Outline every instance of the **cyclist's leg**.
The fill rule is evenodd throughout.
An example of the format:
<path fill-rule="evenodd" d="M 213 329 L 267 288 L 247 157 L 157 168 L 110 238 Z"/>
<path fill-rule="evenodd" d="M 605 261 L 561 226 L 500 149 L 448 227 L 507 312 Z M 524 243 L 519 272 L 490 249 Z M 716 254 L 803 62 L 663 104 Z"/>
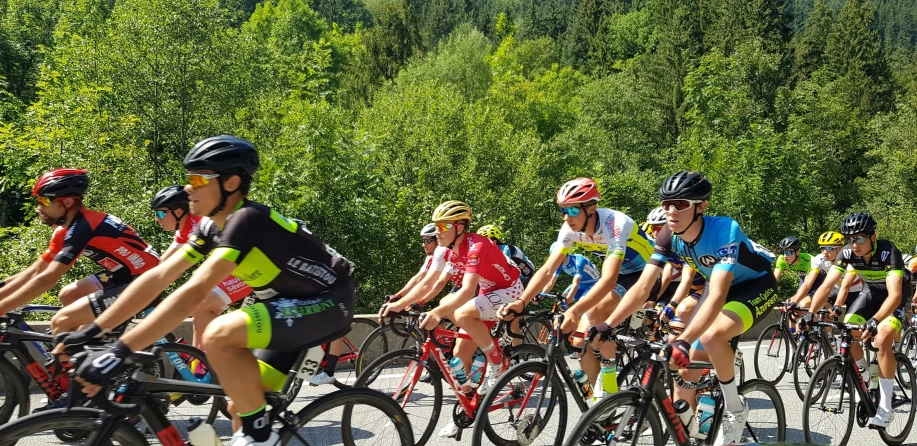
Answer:
<path fill-rule="evenodd" d="M 100 280 L 97 274 L 81 278 L 75 282 L 70 283 L 64 286 L 58 294 L 58 298 L 64 307 L 72 304 L 80 298 L 88 295 L 103 289 L 103 284 Z"/>
<path fill-rule="evenodd" d="M 523 289 L 521 282 L 517 280 L 510 287 L 479 294 L 475 298 L 458 308 L 455 312 L 455 321 L 472 339 L 487 357 L 488 361 L 491 365 L 498 365 L 502 367 L 504 360 L 502 352 L 494 342 L 489 329 L 483 321 L 493 321 L 497 319 L 497 312 L 501 306 L 515 301 L 522 295 Z M 466 368 L 470 365 L 466 364 Z"/>
<path fill-rule="evenodd" d="M 84 325 L 91 323 L 108 308 L 128 285 L 130 282 L 113 285 L 92 293 L 63 308 L 52 316 L 51 322 L 50 326 L 53 334 L 57 334 L 75 330 Z"/>
<path fill-rule="evenodd" d="M 207 350 L 203 344 L 203 334 L 210 323 L 218 317 L 228 306 L 231 302 L 228 296 L 217 287 L 211 290 L 203 302 L 196 308 L 192 314 L 192 326 L 193 330 L 192 345 L 197 348 L 203 350 Z"/>
<path fill-rule="evenodd" d="M 862 325 L 881 307 L 882 299 L 873 299 L 873 292 L 878 293 L 875 297 L 879 298 L 884 296 L 883 290 L 871 290 L 868 286 L 864 286 L 860 293 L 852 302 L 847 304 L 847 311 L 842 322 L 846 323 Z M 865 371 L 868 367 L 861 344 L 858 342 L 853 342 L 850 347 L 851 354 L 857 366 Z M 858 340 L 860 337 L 860 331 L 854 331 L 853 334 Z M 857 398 L 860 396 L 855 393 Z"/>

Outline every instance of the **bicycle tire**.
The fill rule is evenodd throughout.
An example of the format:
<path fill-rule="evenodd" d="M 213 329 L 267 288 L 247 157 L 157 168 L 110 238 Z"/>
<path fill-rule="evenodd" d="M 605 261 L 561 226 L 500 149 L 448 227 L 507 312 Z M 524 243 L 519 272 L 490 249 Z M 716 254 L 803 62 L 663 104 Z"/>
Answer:
<path fill-rule="evenodd" d="M 788 362 L 790 358 L 790 349 L 789 342 L 780 324 L 772 324 L 764 329 L 759 336 L 755 345 L 755 352 L 753 361 L 756 377 L 764 380 L 773 384 L 778 383 L 783 377 L 786 372 Z M 767 343 L 766 351 L 773 351 L 774 346 L 770 341 L 776 341 L 778 345 L 776 347 L 778 354 L 781 349 L 784 353 L 783 361 L 781 365 L 779 360 L 775 363 L 781 367 L 772 367 L 779 370 L 775 378 L 764 377 L 767 366 L 760 364 L 761 358 L 769 355 L 761 350 L 763 344 Z"/>
<path fill-rule="evenodd" d="M 805 391 L 809 381 L 820 363 L 829 357 L 829 353 L 824 347 L 820 340 L 813 341 L 807 337 L 803 337 L 800 341 L 793 354 L 793 361 L 792 363 L 794 387 L 797 395 L 801 401 L 805 399 Z"/>
<path fill-rule="evenodd" d="M 301 428 L 321 414 L 341 406 L 352 411 L 353 405 L 361 405 L 370 406 L 382 412 L 395 428 L 398 435 L 400 446 L 414 446 L 412 429 L 404 411 L 396 404 L 394 400 L 378 392 L 369 389 L 353 387 L 355 388 L 339 390 L 320 397 L 298 412 L 296 416 L 298 421 L 295 431 L 285 426 L 281 434 L 281 443 L 285 445 L 297 439 L 296 432 Z M 341 429 L 344 437 L 344 444 L 348 446 L 354 445 L 353 438 L 348 439 L 345 434 L 351 431 L 349 424 L 350 420 L 342 421 Z M 369 420 L 360 420 L 364 422 Z"/>
<path fill-rule="evenodd" d="M 650 361 L 649 357 L 639 357 L 626 363 L 617 375 L 618 388 L 623 389 L 635 386 L 640 385 L 640 381 L 646 368 Z M 664 384 L 668 394 L 669 389 L 673 389 L 673 376 L 670 372 L 665 378 Z"/>
<path fill-rule="evenodd" d="M 418 350 L 423 341 L 419 334 L 415 335 L 411 338 L 404 338 L 393 333 L 390 325 L 386 324 L 373 330 L 360 345 L 355 365 L 355 370 L 357 377 L 361 376 L 366 367 L 384 354 L 393 351 L 416 347 Z M 407 330 L 404 324 L 400 323 L 403 331 Z M 410 342 L 413 338 L 414 342 Z"/>
<path fill-rule="evenodd" d="M 402 401 L 405 392 L 401 391 L 397 398 L 385 392 L 380 393 L 404 406 L 402 408 L 411 422 L 411 426 L 414 433 L 415 444 L 422 445 L 426 443 L 432 435 L 438 421 L 443 404 L 443 391 L 439 368 L 432 359 L 423 364 L 420 362 L 418 350 L 410 349 L 401 349 L 384 354 L 371 363 L 358 378 L 353 388 L 372 388 L 373 384 L 383 384 L 376 380 L 383 375 L 382 373 L 386 366 L 398 363 L 418 364 L 426 369 L 425 372 L 430 374 L 430 382 L 424 383 L 419 382 L 412 385 L 412 397 L 419 395 L 413 392 L 417 385 L 432 386 L 432 393 L 433 403 L 418 404 L 418 400 Z M 345 408 L 341 426 L 351 426 L 352 411 Z M 416 415 L 421 413 L 429 415 L 429 421 L 421 423 L 421 419 Z M 345 438 L 352 438 L 352 431 L 342 428 Z M 402 384 L 399 380 L 398 387 Z M 411 406 L 411 410 L 406 409 Z"/>
<path fill-rule="evenodd" d="M 579 446 L 583 444 L 592 444 L 591 440 L 584 443 L 584 439 L 589 438 L 590 440 L 595 438 L 595 425 L 609 418 L 608 414 L 620 406 L 632 406 L 637 410 L 646 410 L 644 421 L 652 433 L 652 442 L 654 446 L 663 446 L 665 442 L 663 432 L 663 427 L 660 422 L 659 414 L 654 404 L 641 405 L 638 390 L 626 390 L 605 397 L 584 413 L 564 442 L 564 446 Z M 633 413 L 631 420 L 635 417 L 637 412 Z"/>
<path fill-rule="evenodd" d="M 59 430 L 84 431 L 88 433 L 98 429 L 100 417 L 106 415 L 101 410 L 89 408 L 72 408 L 70 409 L 54 409 L 26 416 L 13 421 L 0 427 L 0 439 L 14 439 L 12 440 L 0 440 L 0 446 L 12 446 L 21 438 L 28 438 L 32 440 L 43 441 L 35 437 L 37 433 L 46 432 L 49 441 L 57 436 L 53 433 Z M 149 444 L 145 436 L 127 421 L 121 420 L 111 437 L 121 445 L 130 446 L 143 446 Z M 50 443 L 46 445 L 63 444 L 73 444 L 71 443 Z"/>
<path fill-rule="evenodd" d="M 745 429 L 743 432 L 743 441 L 765 444 L 768 443 L 782 443 L 786 441 L 786 434 L 787 430 L 786 423 L 785 407 L 779 392 L 777 388 L 772 384 L 764 380 L 752 379 L 738 386 L 738 391 L 740 395 L 746 396 L 746 401 L 749 406 L 757 406 L 757 404 L 748 403 L 748 395 L 754 392 L 762 392 L 767 396 L 767 400 L 774 403 L 776 418 L 766 417 L 768 420 L 772 420 L 777 422 L 776 432 L 768 436 L 768 430 L 763 428 L 754 429 L 754 426 L 749 427 L 750 422 L 746 421 Z M 749 434 L 753 434 L 753 439 L 747 439 Z M 762 409 L 754 409 L 757 411 Z M 768 438 L 760 438 L 766 436 Z"/>
<path fill-rule="evenodd" d="M 540 389 L 542 385 L 541 380 L 532 382 L 535 377 L 539 375 L 543 378 L 548 371 L 546 362 L 529 361 L 520 363 L 507 370 L 487 393 L 481 401 L 475 419 L 472 434 L 472 446 L 480 446 L 485 435 L 491 444 L 502 446 L 516 446 L 522 444 L 531 444 L 536 437 L 531 438 L 526 442 L 520 442 L 514 439 L 508 440 L 501 437 L 493 427 L 489 415 L 495 411 L 485 410 L 491 408 L 496 398 L 505 394 L 496 389 L 502 390 L 515 380 L 519 379 L 530 382 L 529 386 L 535 386 Z M 567 413 L 566 388 L 559 375 L 555 373 L 551 382 L 551 394 L 545 422 L 538 430 L 538 436 L 544 432 L 544 427 L 550 419 L 551 413 L 556 412 L 559 418 L 558 427 L 554 441 L 548 444 L 559 445 L 563 440 L 565 434 Z M 518 409 L 507 409 L 511 418 Z M 545 444 L 544 439 L 537 444 Z M 530 391 L 523 392 L 530 395 Z M 513 427 L 518 430 L 518 426 Z"/>
<path fill-rule="evenodd" d="M 839 358 L 835 356 L 822 362 L 815 371 L 809 384 L 803 404 L 803 421 L 802 428 L 806 444 L 825 444 L 815 442 L 810 425 L 810 412 L 815 406 L 818 400 L 824 400 L 824 393 L 830 391 L 831 383 L 842 374 L 846 374 L 847 370 L 842 366 Z M 846 430 L 840 441 L 834 441 L 833 444 L 847 444 L 855 424 L 856 406 L 853 388 L 850 384 L 848 376 L 848 384 L 841 391 L 847 393 L 847 407 L 848 417 Z M 824 382 L 829 382 L 829 389 L 824 388 Z"/>
<path fill-rule="evenodd" d="M 350 381 L 355 381 L 356 376 L 358 375 L 356 365 L 358 361 L 360 348 L 364 342 L 372 332 L 379 328 L 379 324 L 375 321 L 367 318 L 354 318 L 352 322 L 350 332 L 343 337 L 347 339 L 344 345 L 335 370 L 335 380 L 332 384 L 339 389 L 345 389 L 353 387 Z M 343 375 L 348 375 L 343 381 L 339 378 Z"/>
<path fill-rule="evenodd" d="M 906 440 L 912 429 L 917 408 L 917 402 L 914 401 L 914 385 L 906 386 L 902 383 L 904 377 L 896 376 L 896 380 L 903 391 L 910 390 L 911 394 L 907 400 L 911 401 L 907 422 L 898 435 L 892 435 L 888 433 L 888 428 L 879 430 L 880 436 L 886 444 L 893 445 L 901 444 Z M 895 352 L 895 358 L 898 365 L 897 370 L 897 374 L 901 374 L 902 367 L 909 376 L 908 383 L 913 383 L 915 379 L 915 370 L 909 359 L 904 355 L 899 352 Z M 893 392 L 893 401 L 894 395 L 898 392 Z"/>
<path fill-rule="evenodd" d="M 536 316 L 525 319 L 525 328 L 523 331 L 524 338 L 523 343 L 539 346 L 543 348 L 547 346 L 550 334 L 552 331 L 552 324 L 549 318 L 542 316 Z"/>
<path fill-rule="evenodd" d="M 18 417 L 27 416 L 30 408 L 30 399 L 26 389 L 31 382 L 21 374 L 17 368 L 13 365 L 4 357 L 0 355 L 0 390 L 5 395 L 2 399 L 2 405 L 0 405 L 0 425 L 6 424 L 12 417 L 18 407 Z"/>

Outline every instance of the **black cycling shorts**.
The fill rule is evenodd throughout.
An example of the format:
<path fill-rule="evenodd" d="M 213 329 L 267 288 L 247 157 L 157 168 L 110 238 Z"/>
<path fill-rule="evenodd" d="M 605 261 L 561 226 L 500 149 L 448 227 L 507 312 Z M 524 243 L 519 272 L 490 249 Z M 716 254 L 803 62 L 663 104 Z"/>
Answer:
<path fill-rule="evenodd" d="M 622 298 L 627 291 L 636 284 L 642 274 L 642 271 L 632 273 L 619 275 L 617 281 L 615 292 Z M 659 292 L 661 285 L 661 279 L 657 278 L 646 301 L 653 301 Z"/>
<path fill-rule="evenodd" d="M 847 311 L 844 320 L 845 323 L 857 324 L 863 324 L 869 319 L 875 316 L 888 296 L 888 291 L 883 288 L 864 286 L 863 289 L 855 299 L 847 307 Z M 910 300 L 910 287 L 905 281 L 901 300 L 891 315 L 880 323 L 888 323 L 900 331 L 906 314 L 907 304 Z"/>
<path fill-rule="evenodd" d="M 743 333 L 749 330 L 771 310 L 778 301 L 778 297 L 776 292 L 777 282 L 772 274 L 766 274 L 758 278 L 731 285 L 727 295 L 727 301 L 722 310 L 732 312 L 739 316 L 743 323 Z M 705 292 L 704 298 L 708 297 Z"/>

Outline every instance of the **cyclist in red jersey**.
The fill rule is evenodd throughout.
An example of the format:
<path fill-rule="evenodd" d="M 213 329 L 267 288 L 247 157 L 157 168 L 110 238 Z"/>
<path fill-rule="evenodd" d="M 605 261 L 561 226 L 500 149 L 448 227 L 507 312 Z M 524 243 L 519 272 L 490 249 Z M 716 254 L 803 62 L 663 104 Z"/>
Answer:
<path fill-rule="evenodd" d="M 57 169 L 45 173 L 38 178 L 31 193 L 38 201 L 36 211 L 43 224 L 55 227 L 49 246 L 37 261 L 23 271 L 4 281 L 8 285 L 0 289 L 0 314 L 4 314 L 39 297 L 58 283 L 79 257 L 84 256 L 101 265 L 105 270 L 64 286 L 58 296 L 65 308 L 52 317 L 51 326 L 53 333 L 72 330 L 91 322 L 109 306 L 134 278 L 159 264 L 158 255 L 133 229 L 115 216 L 85 208 L 82 199 L 89 184 L 88 171 L 76 169 Z"/>
<path fill-rule="evenodd" d="M 192 215 L 189 211 L 189 200 L 188 195 L 183 186 L 168 186 L 159 191 L 152 200 L 151 206 L 155 213 L 157 222 L 164 231 L 175 230 L 174 240 L 161 257 L 164 262 L 183 245 L 187 243 L 190 235 L 198 226 L 204 217 Z M 209 324 L 232 304 L 252 294 L 252 289 L 239 279 L 234 276 L 229 276 L 221 282 L 219 286 L 213 288 L 198 308 L 192 314 L 193 338 L 192 345 L 204 351 L 202 340 L 204 331 Z"/>

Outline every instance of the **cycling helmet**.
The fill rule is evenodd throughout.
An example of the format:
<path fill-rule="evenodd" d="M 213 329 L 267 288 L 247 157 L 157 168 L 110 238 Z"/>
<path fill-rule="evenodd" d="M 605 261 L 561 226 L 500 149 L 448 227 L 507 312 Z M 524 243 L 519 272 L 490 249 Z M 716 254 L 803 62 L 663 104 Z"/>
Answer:
<path fill-rule="evenodd" d="M 420 234 L 421 237 L 435 237 L 436 233 L 435 228 L 435 224 L 433 223 L 428 223 L 421 229 Z"/>
<path fill-rule="evenodd" d="M 648 222 L 646 222 L 641 225 L 641 229 L 644 233 L 650 235 L 653 231 L 653 225 Z"/>
<path fill-rule="evenodd" d="M 679 199 L 702 200 L 709 200 L 712 190 L 712 186 L 708 179 L 702 174 L 697 172 L 683 171 L 669 176 L 664 182 L 659 191 L 659 196 L 660 200 L 674 200 Z"/>
<path fill-rule="evenodd" d="M 800 240 L 796 237 L 792 236 L 788 236 L 783 239 L 779 242 L 779 248 L 782 250 L 790 250 L 795 251 L 801 249 L 802 245 Z"/>
<path fill-rule="evenodd" d="M 914 257 L 908 254 L 904 254 L 903 256 L 902 254 L 902 260 L 905 265 L 906 266 L 910 264 Z"/>
<path fill-rule="evenodd" d="M 866 233 L 870 234 L 874 233 L 877 227 L 877 223 L 871 215 L 867 213 L 860 212 L 848 216 L 844 221 L 840 232 L 845 235 L 852 235 L 860 233 Z"/>
<path fill-rule="evenodd" d="M 647 220 L 647 224 L 652 225 L 661 225 L 666 223 L 666 218 L 664 209 L 661 207 L 657 207 L 651 211 L 648 215 Z"/>
<path fill-rule="evenodd" d="M 502 234 L 500 229 L 495 225 L 486 225 L 478 229 L 477 234 L 482 235 L 488 238 L 502 240 Z"/>
<path fill-rule="evenodd" d="M 174 186 L 169 186 L 159 191 L 153 198 L 151 204 L 151 209 L 158 209 L 163 208 L 171 210 L 176 209 L 187 209 L 189 204 L 189 198 L 183 187 L 178 185 Z"/>
<path fill-rule="evenodd" d="M 183 165 L 186 170 L 209 170 L 216 173 L 243 174 L 253 177 L 259 166 L 259 158 L 257 150 L 251 143 L 243 139 L 227 135 L 222 135 L 205 139 L 199 142 L 188 152 L 183 161 Z"/>
<path fill-rule="evenodd" d="M 820 236 L 818 241 L 819 245 L 828 246 L 835 246 L 844 245 L 845 241 L 843 235 L 837 232 L 833 231 L 827 231 Z"/>
<path fill-rule="evenodd" d="M 567 182 L 558 190 L 556 200 L 558 204 L 562 206 L 596 201 L 600 199 L 600 194 L 597 185 L 592 179 L 581 177 Z"/>
<path fill-rule="evenodd" d="M 466 203 L 454 200 L 450 200 L 441 204 L 433 211 L 432 218 L 433 222 L 452 221 L 457 221 L 464 220 L 471 221 L 472 217 L 472 210 Z"/>
<path fill-rule="evenodd" d="M 88 170 L 63 168 L 50 171 L 43 174 L 37 179 L 32 191 L 33 196 L 42 196 L 50 198 L 77 197 L 82 197 L 87 189 L 89 183 Z"/>

